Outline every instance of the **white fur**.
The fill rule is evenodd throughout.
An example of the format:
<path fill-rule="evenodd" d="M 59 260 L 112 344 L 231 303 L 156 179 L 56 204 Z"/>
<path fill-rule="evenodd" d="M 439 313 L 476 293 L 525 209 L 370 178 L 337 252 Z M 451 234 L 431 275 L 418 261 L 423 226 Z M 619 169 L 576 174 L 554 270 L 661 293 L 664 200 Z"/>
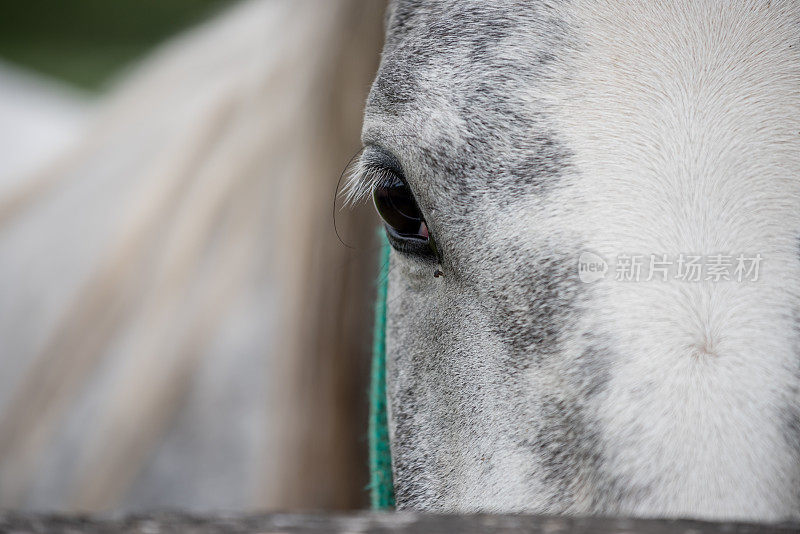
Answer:
<path fill-rule="evenodd" d="M 609 259 L 619 254 L 762 254 L 761 278 L 755 283 L 618 282 L 607 278 L 596 287 L 601 304 L 595 316 L 586 317 L 586 328 L 612 332 L 616 337 L 611 385 L 594 408 L 603 428 L 603 443 L 611 472 L 621 473 L 654 490 L 645 501 L 623 503 L 622 513 L 723 518 L 777 519 L 796 512 L 799 477 L 798 452 L 786 445 L 786 421 L 775 420 L 782 406 L 798 406 L 798 327 L 800 254 L 800 2 L 688 0 L 672 2 L 581 2 L 569 16 L 583 43 L 570 59 L 575 75 L 553 88 L 553 109 L 570 146 L 574 147 L 580 176 L 574 187 L 565 188 L 554 202 L 566 207 L 550 219 L 555 231 L 575 229 L 591 249 Z"/>

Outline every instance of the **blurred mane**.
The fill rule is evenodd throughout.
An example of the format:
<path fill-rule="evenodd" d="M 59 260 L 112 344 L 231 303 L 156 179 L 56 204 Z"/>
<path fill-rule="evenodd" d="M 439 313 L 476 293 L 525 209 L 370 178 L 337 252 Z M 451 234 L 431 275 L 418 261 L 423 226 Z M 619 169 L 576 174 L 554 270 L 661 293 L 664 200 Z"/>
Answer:
<path fill-rule="evenodd" d="M 0 307 L 0 366 L 0 507 L 96 510 L 145 507 L 282 508 L 355 507 L 364 504 L 367 339 L 375 268 L 369 212 L 340 213 L 340 233 L 360 245 L 354 250 L 343 247 L 332 232 L 331 207 L 339 171 L 356 150 L 364 99 L 375 71 L 381 42 L 382 3 L 353 0 L 245 2 L 161 49 L 118 84 L 80 145 L 0 197 L 0 277 L 6 277 Z"/>

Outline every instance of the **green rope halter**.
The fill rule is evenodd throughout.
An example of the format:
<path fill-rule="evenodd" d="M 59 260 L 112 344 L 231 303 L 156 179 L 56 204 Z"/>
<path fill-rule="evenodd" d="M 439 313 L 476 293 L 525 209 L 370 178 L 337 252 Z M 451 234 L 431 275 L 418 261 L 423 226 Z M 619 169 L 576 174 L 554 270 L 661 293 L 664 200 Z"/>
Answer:
<path fill-rule="evenodd" d="M 393 508 L 395 504 L 391 466 L 391 453 L 389 443 L 387 416 L 386 373 L 386 345 L 385 341 L 386 327 L 386 306 L 388 283 L 390 246 L 383 230 L 381 232 L 380 274 L 378 280 L 378 291 L 375 312 L 373 350 L 370 395 L 369 432 L 369 455 L 371 508 L 376 509 Z"/>

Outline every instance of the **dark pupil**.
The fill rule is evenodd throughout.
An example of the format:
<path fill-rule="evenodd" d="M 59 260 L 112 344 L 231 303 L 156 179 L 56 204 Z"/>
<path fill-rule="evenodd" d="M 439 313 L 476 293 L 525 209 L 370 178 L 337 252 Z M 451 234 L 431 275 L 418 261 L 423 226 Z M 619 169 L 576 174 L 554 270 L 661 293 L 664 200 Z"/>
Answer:
<path fill-rule="evenodd" d="M 428 238 L 420 234 L 423 220 L 412 194 L 407 185 L 397 178 L 378 186 L 374 192 L 374 203 L 380 216 L 397 234 L 409 237 L 414 236 L 422 238 Z"/>

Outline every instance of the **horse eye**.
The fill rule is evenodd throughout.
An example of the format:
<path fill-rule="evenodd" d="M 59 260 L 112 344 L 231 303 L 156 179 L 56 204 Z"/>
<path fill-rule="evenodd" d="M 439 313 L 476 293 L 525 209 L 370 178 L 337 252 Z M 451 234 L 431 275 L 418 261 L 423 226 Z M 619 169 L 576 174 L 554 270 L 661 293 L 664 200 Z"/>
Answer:
<path fill-rule="evenodd" d="M 386 227 L 388 236 L 391 244 L 400 251 L 421 254 L 431 254 L 433 249 L 427 226 L 408 185 L 397 176 L 391 176 L 377 184 L 373 193 L 374 204 Z"/>

